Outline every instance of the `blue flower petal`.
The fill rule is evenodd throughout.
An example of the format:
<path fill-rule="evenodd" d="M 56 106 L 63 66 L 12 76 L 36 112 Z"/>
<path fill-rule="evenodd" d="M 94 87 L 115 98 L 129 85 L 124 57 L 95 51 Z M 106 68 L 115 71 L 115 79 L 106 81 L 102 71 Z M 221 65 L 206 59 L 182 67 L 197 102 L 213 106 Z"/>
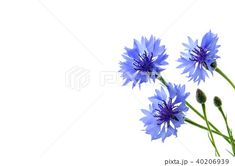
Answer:
<path fill-rule="evenodd" d="M 150 102 L 151 100 L 151 105 L 149 105 L 149 110 L 142 109 L 141 112 L 142 111 L 145 116 L 144 117 L 140 119 L 144 124 L 146 133 L 147 134 L 151 135 L 152 140 L 158 139 L 162 138 L 163 143 L 166 138 L 171 136 L 172 135 L 178 136 L 177 135 L 177 128 L 179 128 L 184 122 L 185 112 L 188 111 L 188 107 L 186 105 L 186 99 L 189 95 L 190 94 L 186 92 L 184 85 L 178 85 L 169 83 L 166 88 L 161 87 L 160 91 L 157 89 L 155 95 L 149 98 Z"/>
<path fill-rule="evenodd" d="M 212 72 L 212 75 L 215 68 L 211 67 L 211 64 L 215 62 L 219 57 L 217 54 L 219 46 L 220 45 L 217 45 L 218 38 L 216 34 L 214 34 L 210 31 L 203 36 L 200 47 L 198 44 L 198 39 L 194 42 L 189 36 L 188 39 L 188 43 L 183 43 L 184 48 L 185 46 L 185 51 L 180 53 L 180 58 L 176 61 L 180 63 L 177 67 L 178 68 L 183 68 L 183 70 L 182 74 L 188 73 L 189 82 L 191 80 L 198 83 L 199 85 L 201 81 L 205 81 L 205 78 L 208 77 L 208 72 Z"/>
<path fill-rule="evenodd" d="M 118 71 L 121 72 L 124 80 L 124 85 L 129 84 L 127 83 L 132 82 L 132 88 L 134 88 L 138 83 L 139 87 L 143 83 L 154 81 L 160 74 L 164 69 L 164 66 L 168 64 L 165 60 L 169 57 L 168 56 L 165 52 L 166 51 L 165 46 L 161 46 L 160 43 L 160 39 L 155 39 L 155 37 L 151 36 L 149 40 L 147 38 L 143 37 L 142 37 L 140 43 L 138 40 L 134 39 L 134 41 L 133 48 L 125 48 L 125 53 L 121 56 L 123 56 L 124 60 L 123 62 L 120 62 L 120 68 L 122 68 Z"/>

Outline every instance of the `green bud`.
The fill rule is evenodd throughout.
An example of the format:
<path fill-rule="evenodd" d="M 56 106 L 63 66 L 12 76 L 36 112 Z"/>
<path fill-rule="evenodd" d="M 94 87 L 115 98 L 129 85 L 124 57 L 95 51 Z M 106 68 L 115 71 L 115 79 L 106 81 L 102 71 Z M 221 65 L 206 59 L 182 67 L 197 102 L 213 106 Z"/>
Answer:
<path fill-rule="evenodd" d="M 198 89 L 197 88 L 196 95 L 196 99 L 200 104 L 204 104 L 206 102 L 207 98 L 205 94 L 202 90 Z"/>
<path fill-rule="evenodd" d="M 212 62 L 210 66 L 214 69 L 216 69 L 217 65 L 217 62 L 215 60 L 213 63 Z"/>
<path fill-rule="evenodd" d="M 216 96 L 214 98 L 214 105 L 217 107 L 221 107 L 222 106 L 222 102 L 220 98 Z"/>

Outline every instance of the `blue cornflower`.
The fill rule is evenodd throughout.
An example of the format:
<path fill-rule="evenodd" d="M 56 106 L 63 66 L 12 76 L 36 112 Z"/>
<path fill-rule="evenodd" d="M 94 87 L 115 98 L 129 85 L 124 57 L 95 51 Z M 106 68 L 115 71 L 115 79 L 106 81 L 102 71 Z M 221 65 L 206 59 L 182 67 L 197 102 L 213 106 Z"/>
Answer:
<path fill-rule="evenodd" d="M 166 50 L 164 45 L 160 45 L 160 39 L 155 39 L 155 37 L 151 36 L 149 40 L 147 38 L 143 37 L 141 38 L 141 42 L 138 41 L 134 39 L 134 41 L 133 48 L 125 48 L 126 52 L 121 56 L 123 56 L 125 60 L 124 62 L 120 62 L 120 71 L 118 71 L 122 73 L 122 76 L 125 81 L 123 85 L 125 85 L 130 82 L 133 81 L 132 89 L 138 83 L 140 88 L 140 86 L 143 82 L 147 82 L 153 80 L 154 82 L 156 78 L 160 76 L 160 72 L 164 70 L 162 66 L 169 64 L 164 60 L 166 60 L 168 56 L 165 52 Z"/>
<path fill-rule="evenodd" d="M 146 116 L 140 119 L 146 126 L 145 132 L 146 130 L 146 134 L 150 134 L 152 140 L 161 138 L 164 143 L 165 138 L 170 136 L 173 135 L 177 136 L 177 128 L 179 128 L 184 122 L 185 116 L 185 112 L 189 109 L 186 105 L 186 99 L 189 95 L 190 94 L 185 92 L 185 86 L 179 85 L 177 85 L 169 83 L 167 86 L 166 90 L 162 88 L 160 89 L 162 90 L 156 90 L 156 95 L 153 96 L 148 99 L 152 102 L 149 106 L 149 110 L 142 109 L 142 111 L 145 115 Z"/>
<path fill-rule="evenodd" d="M 217 45 L 218 38 L 216 34 L 214 34 L 210 31 L 203 36 L 201 43 L 201 45 L 198 44 L 198 40 L 194 41 L 189 37 L 188 38 L 188 44 L 182 43 L 186 47 L 185 52 L 181 52 L 181 56 L 177 61 L 181 63 L 178 67 L 179 68 L 184 68 L 182 74 L 184 73 L 188 73 L 188 78 L 199 84 L 201 80 L 205 81 L 205 77 L 208 76 L 207 70 L 208 72 L 209 70 L 212 74 L 216 67 L 216 59 L 220 57 L 216 55 L 218 51 L 219 45 Z"/>

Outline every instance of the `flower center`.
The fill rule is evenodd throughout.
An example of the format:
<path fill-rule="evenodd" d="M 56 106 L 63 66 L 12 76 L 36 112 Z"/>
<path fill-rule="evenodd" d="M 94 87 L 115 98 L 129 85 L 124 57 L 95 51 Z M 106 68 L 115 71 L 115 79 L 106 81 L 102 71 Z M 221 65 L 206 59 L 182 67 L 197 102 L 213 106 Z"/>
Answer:
<path fill-rule="evenodd" d="M 189 54 L 193 57 L 189 58 L 189 60 L 197 62 L 203 66 L 207 69 L 208 69 L 208 67 L 205 61 L 208 53 L 210 51 L 208 50 L 207 50 L 199 46 L 195 47 L 197 48 L 193 48 L 195 49 Z"/>
<path fill-rule="evenodd" d="M 137 70 L 145 72 L 152 72 L 154 66 L 153 63 L 153 53 L 149 54 L 145 51 L 144 52 L 141 56 L 139 53 L 138 57 L 139 55 L 139 60 L 134 59 L 135 62 L 133 63 L 135 71 L 136 70 Z"/>
<path fill-rule="evenodd" d="M 165 102 L 164 100 L 163 103 L 159 104 L 158 103 L 159 109 L 156 109 L 156 115 L 153 117 L 156 117 L 158 122 L 158 125 L 162 125 L 160 124 L 168 122 L 173 119 L 174 120 L 179 121 L 177 117 L 174 115 L 179 113 L 179 111 L 175 111 L 175 109 L 178 107 L 173 104 L 172 103 L 172 99 L 170 98 L 167 104 L 166 100 Z"/>

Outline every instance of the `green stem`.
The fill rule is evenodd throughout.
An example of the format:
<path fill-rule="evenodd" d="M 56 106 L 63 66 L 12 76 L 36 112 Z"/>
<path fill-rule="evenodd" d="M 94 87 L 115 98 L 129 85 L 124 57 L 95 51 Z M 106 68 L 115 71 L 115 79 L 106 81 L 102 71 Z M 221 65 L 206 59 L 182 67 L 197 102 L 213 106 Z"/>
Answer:
<path fill-rule="evenodd" d="M 218 107 L 218 108 L 222 115 L 226 125 L 226 127 L 230 141 L 232 143 L 230 143 L 232 148 L 233 154 L 234 157 L 235 155 L 235 145 L 233 139 L 234 141 L 233 136 L 228 124 L 227 118 L 224 113 L 222 107 Z"/>
<path fill-rule="evenodd" d="M 205 119 L 205 120 L 209 133 L 212 144 L 214 147 L 217 155 L 220 156 L 219 152 L 216 146 L 214 138 L 211 130 L 210 127 L 209 123 L 207 119 L 206 110 L 205 104 L 203 102 L 202 107 L 203 112 Z"/>
<path fill-rule="evenodd" d="M 205 120 L 203 115 L 194 108 L 190 103 L 186 101 L 186 105 L 200 117 L 204 120 Z M 214 127 L 213 126 L 213 128 L 214 128 Z"/>
<path fill-rule="evenodd" d="M 192 125 L 196 126 L 197 127 L 205 130 L 208 131 L 208 128 L 197 123 L 193 121 L 188 118 L 185 118 L 185 121 Z M 218 135 L 224 137 L 228 142 L 229 139 L 230 138 L 225 135 L 221 133 L 214 130 L 211 130 L 212 132 Z"/>
<path fill-rule="evenodd" d="M 204 116 L 193 107 L 190 103 L 186 101 L 186 105 L 194 112 L 201 118 L 205 121 L 205 120 Z M 209 121 L 208 121 L 211 127 L 216 131 L 220 133 L 221 133 L 218 128 L 217 128 Z"/>
<path fill-rule="evenodd" d="M 158 79 L 166 86 L 167 86 L 167 82 L 165 80 L 161 75 Z"/>
<path fill-rule="evenodd" d="M 218 68 L 216 68 L 215 71 L 221 75 L 233 88 L 235 91 L 235 86 L 233 82 L 224 74 L 226 73 L 224 73 Z"/>
<path fill-rule="evenodd" d="M 218 135 L 220 135 L 229 143 L 231 143 L 229 138 L 223 134 L 222 133 L 222 132 L 209 121 L 208 120 L 209 125 L 218 133 L 220 134 Z M 186 101 L 186 105 L 194 112 L 201 118 L 205 121 L 205 119 L 203 115 L 194 108 L 191 104 Z"/>

